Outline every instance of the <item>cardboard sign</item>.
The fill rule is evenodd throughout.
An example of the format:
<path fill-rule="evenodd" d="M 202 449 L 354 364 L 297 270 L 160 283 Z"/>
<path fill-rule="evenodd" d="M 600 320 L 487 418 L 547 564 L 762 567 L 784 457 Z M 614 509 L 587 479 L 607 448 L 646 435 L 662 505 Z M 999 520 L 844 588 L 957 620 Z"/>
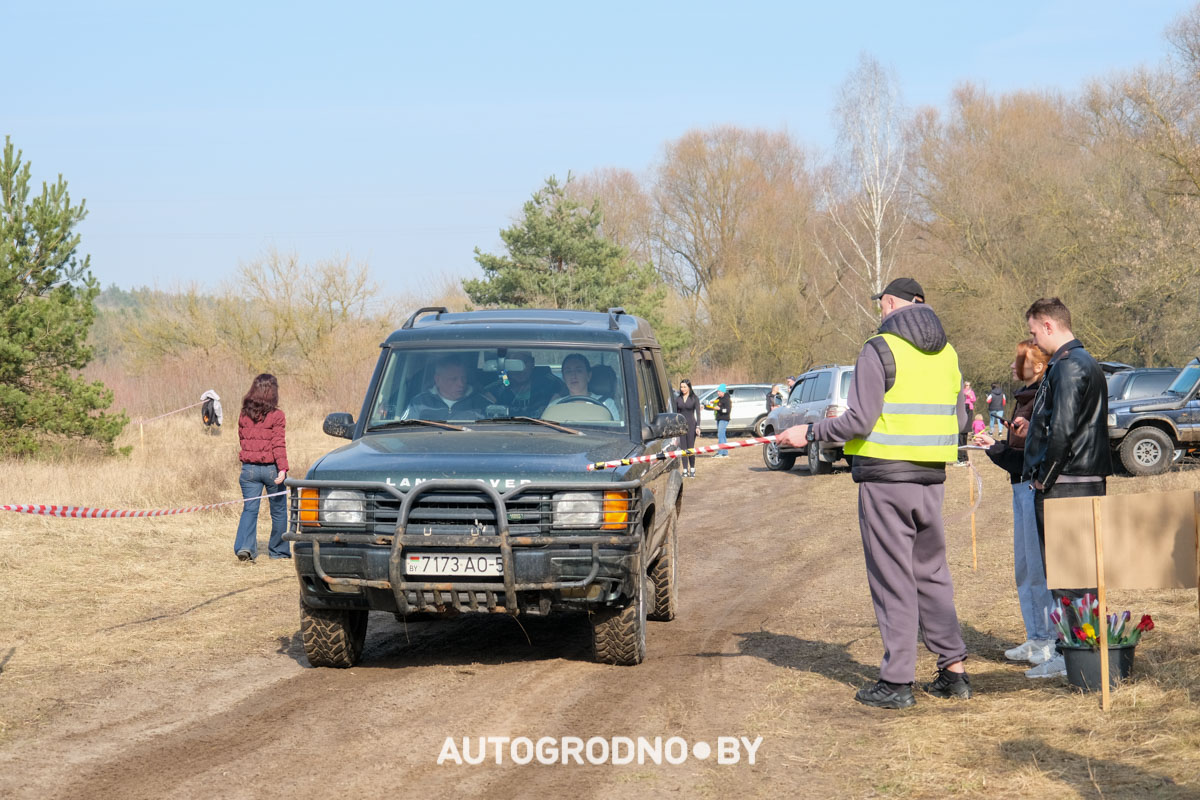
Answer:
<path fill-rule="evenodd" d="M 1197 588 L 1197 493 L 1190 489 L 1169 492 L 1114 495 L 1101 498 L 1101 524 L 1105 581 L 1109 589 Z M 1096 551 L 1093 524 L 1092 497 L 1047 499 L 1044 504 L 1047 578 L 1049 589 L 1097 587 Z"/>

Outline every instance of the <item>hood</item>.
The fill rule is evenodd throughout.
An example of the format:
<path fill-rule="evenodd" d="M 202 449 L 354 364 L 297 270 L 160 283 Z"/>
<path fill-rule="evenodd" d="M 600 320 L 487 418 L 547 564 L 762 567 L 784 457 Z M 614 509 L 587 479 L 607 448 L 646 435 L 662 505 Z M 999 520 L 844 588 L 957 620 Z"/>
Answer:
<path fill-rule="evenodd" d="M 626 436 L 588 431 L 581 436 L 545 429 L 532 430 L 513 426 L 498 426 L 461 432 L 435 429 L 415 429 L 367 435 L 326 455 L 310 468 L 306 478 L 318 480 L 391 481 L 404 489 L 416 481 L 440 478 L 483 480 L 501 489 L 513 487 L 523 482 L 546 480 L 578 482 L 629 478 L 628 468 L 590 472 L 585 469 L 589 463 L 625 458 L 640 447 L 631 442 Z"/>
<path fill-rule="evenodd" d="M 1184 397 L 1176 395 L 1166 395 L 1155 397 L 1148 397 L 1130 400 L 1113 401 L 1108 404 L 1108 410 L 1109 414 L 1118 413 L 1133 413 L 1175 410 L 1182 407 L 1185 403 Z"/>
<path fill-rule="evenodd" d="M 896 335 L 906 340 L 922 351 L 933 353 L 941 351 L 947 344 L 946 334 L 935 312 L 927 304 L 914 304 L 895 311 L 882 321 L 878 332 Z"/>

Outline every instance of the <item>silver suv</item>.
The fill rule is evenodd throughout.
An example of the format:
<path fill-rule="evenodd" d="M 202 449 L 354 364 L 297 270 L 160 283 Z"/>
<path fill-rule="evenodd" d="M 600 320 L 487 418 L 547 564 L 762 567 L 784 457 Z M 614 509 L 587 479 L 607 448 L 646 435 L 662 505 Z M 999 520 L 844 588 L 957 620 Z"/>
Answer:
<path fill-rule="evenodd" d="M 731 432 L 757 430 L 767 414 L 765 404 L 766 395 L 770 390 L 771 384 L 731 384 L 727 387 L 731 402 L 731 417 L 727 430 Z M 716 435 L 717 425 L 713 411 L 703 408 L 704 404 L 715 403 L 717 399 L 717 389 L 713 388 L 697 395 L 702 408 L 699 423 L 702 435 L 712 436 Z"/>
<path fill-rule="evenodd" d="M 853 366 L 823 365 L 802 374 L 793 386 L 785 403 L 771 411 L 763 424 L 764 435 L 772 435 L 794 425 L 812 423 L 824 418 L 836 417 L 845 412 L 850 385 L 854 370 Z M 809 472 L 814 475 L 832 472 L 833 463 L 844 457 L 841 442 L 812 442 L 806 450 L 781 447 L 773 443 L 767 444 L 763 451 L 764 462 L 768 469 L 784 471 L 792 469 L 799 454 L 806 454 Z"/>

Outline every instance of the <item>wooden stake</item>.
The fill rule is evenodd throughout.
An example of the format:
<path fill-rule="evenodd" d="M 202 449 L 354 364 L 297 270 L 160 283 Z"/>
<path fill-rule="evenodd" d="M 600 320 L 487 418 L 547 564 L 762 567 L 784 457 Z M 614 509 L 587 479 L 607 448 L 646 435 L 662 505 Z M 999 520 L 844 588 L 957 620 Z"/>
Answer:
<path fill-rule="evenodd" d="M 144 449 L 144 424 L 139 423 L 139 430 L 140 446 Z"/>
<path fill-rule="evenodd" d="M 1097 593 L 1098 607 L 1097 638 L 1100 651 L 1101 681 L 1102 686 L 1101 705 L 1103 711 L 1110 711 L 1111 701 L 1109 683 L 1110 666 L 1109 661 L 1108 633 L 1105 574 L 1103 556 L 1103 545 L 1101 511 L 1101 497 L 1094 497 L 1092 501 L 1097 579 Z"/>
<path fill-rule="evenodd" d="M 1197 596 L 1198 610 L 1200 610 L 1200 492 L 1194 493 L 1194 518 L 1196 537 L 1196 566 L 1197 588 Z"/>
<path fill-rule="evenodd" d="M 969 488 L 970 520 L 972 551 L 973 571 L 977 571 L 978 566 L 977 561 L 976 520 L 974 507 L 975 503 L 975 489 L 976 481 L 975 470 L 973 464 L 973 451 L 967 450 Z"/>

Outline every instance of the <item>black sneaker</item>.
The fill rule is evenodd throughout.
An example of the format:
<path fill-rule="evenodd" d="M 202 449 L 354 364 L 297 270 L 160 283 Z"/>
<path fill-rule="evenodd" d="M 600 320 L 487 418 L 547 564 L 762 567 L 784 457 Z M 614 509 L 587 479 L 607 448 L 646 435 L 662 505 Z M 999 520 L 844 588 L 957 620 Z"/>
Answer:
<path fill-rule="evenodd" d="M 966 699 L 971 697 L 972 693 L 969 682 L 969 678 L 966 673 L 956 673 L 944 668 L 939 668 L 935 680 L 930 683 L 923 684 L 923 690 L 933 696 L 945 699 L 953 698 Z"/>
<path fill-rule="evenodd" d="M 236 554 L 239 561 L 247 561 L 252 560 L 251 553 L 247 550 L 239 550 Z"/>
<path fill-rule="evenodd" d="M 881 680 L 870 686 L 865 686 L 857 691 L 855 699 L 862 704 L 878 708 L 901 709 L 913 706 L 916 702 L 910 684 L 894 684 Z"/>

